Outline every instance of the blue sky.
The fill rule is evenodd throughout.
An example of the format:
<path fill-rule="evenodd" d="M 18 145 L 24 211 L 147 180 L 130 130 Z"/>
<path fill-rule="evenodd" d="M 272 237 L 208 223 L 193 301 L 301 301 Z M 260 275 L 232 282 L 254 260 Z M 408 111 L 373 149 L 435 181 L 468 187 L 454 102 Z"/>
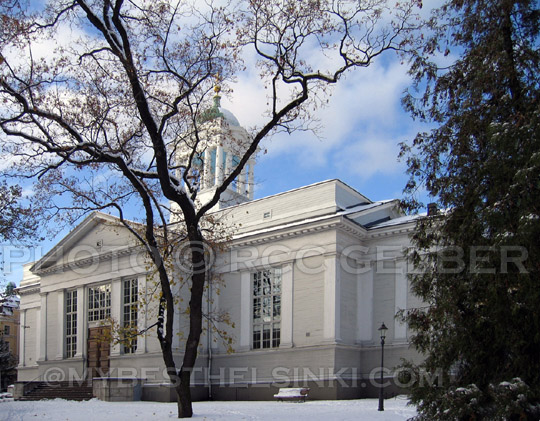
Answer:
<path fill-rule="evenodd" d="M 357 69 L 347 74 L 334 88 L 327 107 L 317 111 L 315 115 L 322 127 L 318 137 L 309 132 L 297 132 L 290 135 L 279 134 L 262 142 L 268 153 L 259 155 L 255 169 L 256 189 L 255 196 L 259 198 L 327 179 L 339 178 L 372 200 L 400 198 L 407 179 L 405 164 L 397 159 L 400 142 L 413 139 L 417 132 L 426 129 L 425 125 L 415 121 L 402 109 L 401 100 L 404 90 L 411 86 L 406 65 L 402 65 L 398 57 L 389 55 L 383 60 L 376 60 L 371 67 Z M 245 73 L 233 87 L 232 96 L 222 98 L 223 107 L 233 112 L 243 126 L 248 128 L 261 122 L 262 108 L 251 100 L 250 93 L 261 91 L 256 77 Z"/>
<path fill-rule="evenodd" d="M 291 135 L 279 134 L 264 141 L 262 147 L 268 152 L 259 155 L 255 169 L 255 197 L 260 198 L 324 180 L 339 178 L 372 200 L 400 198 L 407 179 L 405 164 L 397 160 L 400 142 L 413 139 L 417 132 L 427 128 L 402 111 L 401 102 L 403 93 L 411 84 L 406 65 L 402 64 L 400 58 L 390 52 L 374 61 L 370 67 L 356 69 L 345 74 L 338 84 L 333 87 L 327 106 L 316 111 L 313 115 L 319 122 L 321 129 L 317 136 L 309 132 L 296 132 Z M 237 82 L 231 85 L 231 93 L 223 96 L 221 106 L 233 112 L 243 126 L 248 129 L 261 124 L 264 120 L 266 94 L 257 70 L 248 70 L 238 76 Z M 68 233 L 70 227 L 66 227 L 54 238 L 49 238 L 33 249 L 22 252 L 7 251 L 12 254 L 7 260 L 19 262 L 28 262 L 37 259 Z M 19 283 L 23 273 L 18 263 L 8 267 L 8 279 Z"/>
<path fill-rule="evenodd" d="M 309 132 L 296 132 L 291 135 L 279 134 L 264 141 L 263 146 L 267 152 L 258 156 L 255 168 L 255 198 L 260 198 L 324 180 L 338 178 L 374 201 L 401 197 L 407 179 L 405 164 L 398 162 L 399 143 L 413 138 L 417 131 L 427 129 L 424 125 L 413 120 L 401 107 L 401 95 L 410 85 L 407 69 L 395 56 L 384 60 L 375 61 L 371 67 L 358 69 L 348 74 L 335 86 L 327 107 L 319 110 L 314 117 L 318 118 L 321 128 L 318 137 Z M 232 95 L 223 97 L 221 106 L 233 112 L 243 126 L 248 128 L 263 121 L 262 109 L 252 102 L 261 97 L 257 95 L 256 77 L 245 72 L 233 87 Z M 53 238 L 49 238 L 33 249 L 22 252 L 11 251 L 11 260 L 17 262 L 33 261 L 45 253 L 70 231 L 68 227 Z M 19 263 L 14 263 L 7 278 L 19 284 L 22 274 Z"/>

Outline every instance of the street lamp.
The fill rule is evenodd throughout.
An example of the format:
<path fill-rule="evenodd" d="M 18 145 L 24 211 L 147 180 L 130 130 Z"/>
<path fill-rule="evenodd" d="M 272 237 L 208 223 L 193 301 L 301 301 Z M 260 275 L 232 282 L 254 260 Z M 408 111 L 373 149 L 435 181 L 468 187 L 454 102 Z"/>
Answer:
<path fill-rule="evenodd" d="M 384 407 L 383 386 L 383 382 L 384 360 L 384 348 L 387 328 L 383 322 L 379 329 L 381 341 L 381 369 L 379 389 L 379 404 L 378 411 L 384 411 Z"/>

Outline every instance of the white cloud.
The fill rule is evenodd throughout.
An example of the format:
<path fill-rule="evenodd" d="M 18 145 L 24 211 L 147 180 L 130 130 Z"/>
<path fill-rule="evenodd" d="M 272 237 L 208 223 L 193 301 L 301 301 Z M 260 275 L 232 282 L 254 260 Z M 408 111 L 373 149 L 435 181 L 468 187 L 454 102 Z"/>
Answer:
<path fill-rule="evenodd" d="M 316 111 L 313 116 L 318 119 L 322 128 L 319 139 L 310 132 L 296 132 L 291 135 L 279 134 L 263 142 L 268 151 L 268 157 L 273 158 L 293 153 L 297 156 L 298 165 L 304 170 L 315 169 L 329 165 L 329 159 L 337 157 L 346 159 L 349 155 L 339 151 L 360 152 L 366 157 L 371 150 L 377 150 L 383 155 L 395 161 L 398 152 L 397 143 L 402 140 L 392 137 L 398 132 L 402 132 L 404 113 L 401 108 L 400 99 L 405 88 L 410 82 L 405 66 L 398 66 L 398 59 L 391 59 L 389 64 L 380 60 L 367 68 L 354 69 L 336 84 L 327 106 Z M 266 108 L 266 94 L 259 76 L 254 72 L 244 74 L 233 87 L 234 91 L 231 99 L 223 101 L 225 107 L 231 110 L 245 127 L 260 125 L 265 120 L 262 116 Z M 370 174 L 378 170 L 387 171 L 387 162 L 372 151 L 372 158 L 368 164 Z"/>
<path fill-rule="evenodd" d="M 382 138 L 379 134 L 365 136 L 361 141 L 348 144 L 334 155 L 335 159 L 342 168 L 346 168 L 347 172 L 354 175 L 362 180 L 365 180 L 377 175 L 389 175 L 400 174 L 404 172 L 404 164 L 397 161 L 397 156 L 399 152 L 399 148 L 395 139 Z"/>

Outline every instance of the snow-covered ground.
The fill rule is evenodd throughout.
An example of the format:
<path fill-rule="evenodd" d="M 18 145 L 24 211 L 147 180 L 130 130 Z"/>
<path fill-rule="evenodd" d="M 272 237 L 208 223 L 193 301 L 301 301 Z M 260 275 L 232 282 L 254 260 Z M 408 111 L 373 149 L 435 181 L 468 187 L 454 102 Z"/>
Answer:
<path fill-rule="evenodd" d="M 304 403 L 269 402 L 194 402 L 194 418 L 202 420 L 258 420 L 263 421 L 286 420 L 304 420 L 315 421 L 319 420 L 390 421 L 405 420 L 417 414 L 414 408 L 406 406 L 407 400 L 403 397 L 385 400 L 385 412 L 377 412 L 378 401 L 374 399 L 343 401 L 308 401 Z M 56 399 L 47 401 L 0 401 L 0 420 L 5 421 L 39 420 L 62 421 L 107 421 L 159 420 L 176 419 L 176 403 L 136 402 L 105 402 L 94 399 L 86 402 L 79 402 Z"/>

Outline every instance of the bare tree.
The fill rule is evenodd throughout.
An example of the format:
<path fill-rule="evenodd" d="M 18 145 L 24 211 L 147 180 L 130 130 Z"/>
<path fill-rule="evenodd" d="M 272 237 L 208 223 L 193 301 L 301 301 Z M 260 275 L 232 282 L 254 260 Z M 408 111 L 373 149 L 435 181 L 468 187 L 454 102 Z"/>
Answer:
<path fill-rule="evenodd" d="M 389 50 L 400 51 L 408 46 L 414 1 L 388 6 L 384 0 L 309 0 L 202 2 L 151 0 L 66 0 L 49 2 L 45 10 L 32 10 L 19 1 L 0 1 L 5 28 L 0 41 L 0 124 L 3 134 L 3 153 L 12 156 L 11 174 L 37 179 L 36 198 L 58 217 L 74 217 L 97 208 L 115 212 L 146 249 L 158 273 L 162 294 L 157 333 L 167 371 L 178 393 L 178 417 L 192 417 L 190 378 L 196 359 L 203 321 L 202 303 L 207 270 L 203 244 L 207 241 L 200 222 L 255 154 L 262 139 L 279 129 L 289 131 L 309 127 L 309 109 L 322 103 L 326 87 L 336 83 L 347 70 L 370 65 L 374 58 Z M 269 96 L 253 100 L 268 102 L 265 124 L 253 130 L 234 168 L 215 189 L 213 197 L 205 203 L 196 202 L 200 181 L 193 170 L 204 154 L 203 122 L 215 76 L 218 72 L 225 85 L 243 70 L 242 57 L 254 54 Z M 177 368 L 172 352 L 174 296 L 170 284 L 176 273 L 167 270 L 161 245 L 179 240 L 168 219 L 170 210 L 164 199 L 176 207 L 189 248 L 192 269 L 189 309 L 189 330 L 181 367 Z M 144 209 L 143 232 L 133 228 L 124 217 L 126 206 L 134 203 Z M 68 192 L 72 196 L 68 205 L 57 200 Z M 189 151 L 184 160 L 178 160 L 178 151 Z"/>
<path fill-rule="evenodd" d="M 39 226 L 37 217 L 39 209 L 22 203 L 22 188 L 17 185 L 8 185 L 6 181 L 0 181 L 0 245 L 6 245 L 8 244 L 21 246 L 28 245 L 33 241 L 38 239 L 36 234 Z M 4 247 L 0 247 L 0 268 L 1 272 L 0 279 L 0 286 L 5 282 L 4 273 L 10 272 L 10 268 L 3 267 L 8 259 L 2 258 L 5 251 Z"/>

